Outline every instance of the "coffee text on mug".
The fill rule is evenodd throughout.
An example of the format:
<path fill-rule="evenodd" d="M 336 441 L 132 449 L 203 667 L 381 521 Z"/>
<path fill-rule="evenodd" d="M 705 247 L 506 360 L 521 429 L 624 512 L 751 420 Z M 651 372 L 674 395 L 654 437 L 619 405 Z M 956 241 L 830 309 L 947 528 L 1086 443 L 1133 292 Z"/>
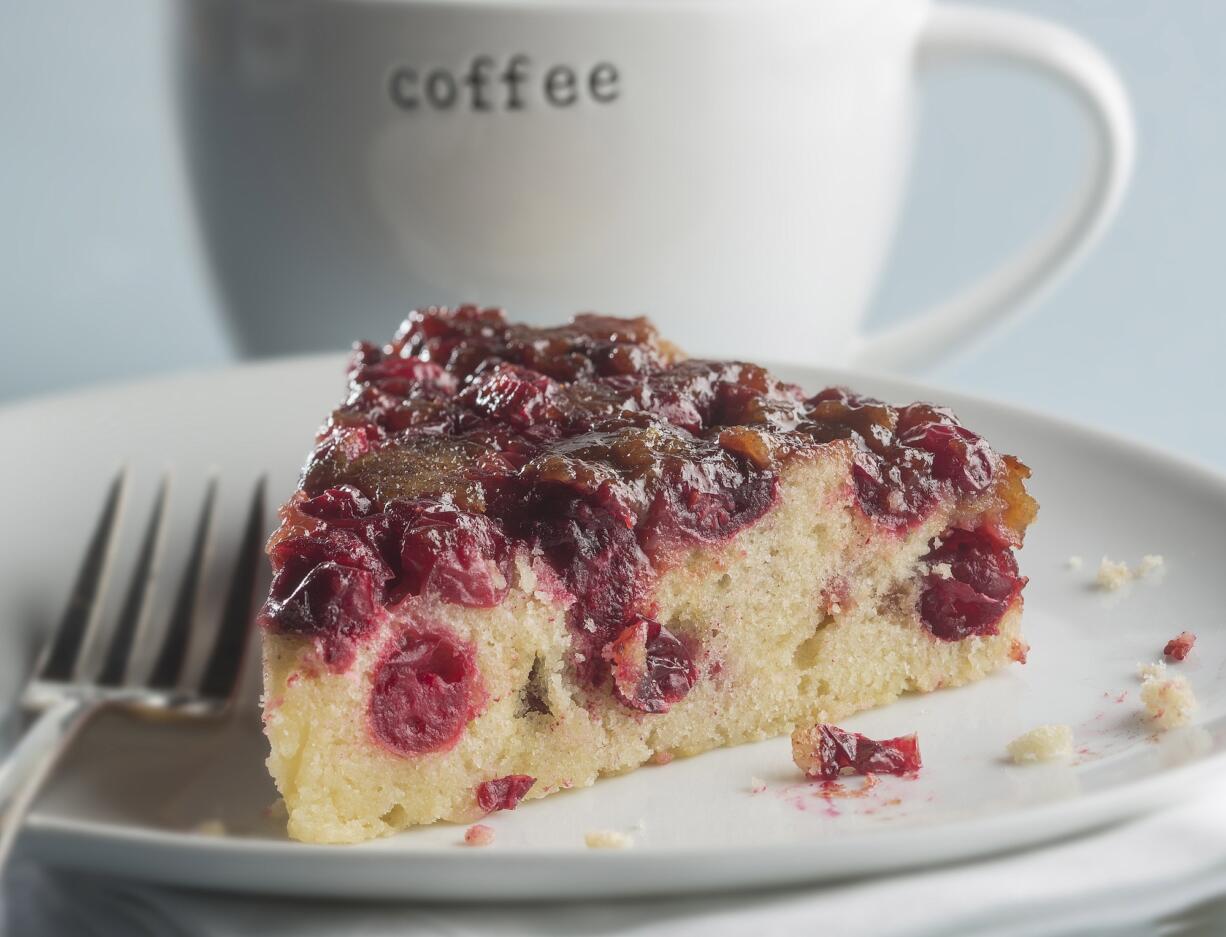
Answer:
<path fill-rule="evenodd" d="M 464 70 L 457 71 L 442 67 L 418 68 L 406 65 L 395 67 L 389 78 L 389 96 L 396 106 L 409 112 L 425 108 L 444 111 L 458 107 L 475 111 L 526 110 L 539 101 L 555 108 L 566 108 L 586 100 L 599 104 L 610 104 L 620 95 L 620 72 L 611 62 L 599 62 L 587 68 L 558 64 L 538 69 L 526 54 L 513 54 L 504 63 L 489 55 L 475 56 Z"/>

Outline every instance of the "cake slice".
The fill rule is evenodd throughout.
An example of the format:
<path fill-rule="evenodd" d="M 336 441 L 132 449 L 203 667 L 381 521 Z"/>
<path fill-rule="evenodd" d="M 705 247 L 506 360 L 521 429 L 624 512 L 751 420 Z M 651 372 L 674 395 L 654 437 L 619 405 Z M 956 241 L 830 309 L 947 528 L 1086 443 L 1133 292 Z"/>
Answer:
<path fill-rule="evenodd" d="M 811 395 L 752 364 L 688 360 L 645 320 L 582 316 L 557 329 L 509 325 L 500 311 L 464 307 L 413 312 L 389 346 L 358 345 L 350 367 L 348 396 L 326 423 L 269 547 L 275 578 L 261 616 L 264 633 L 264 721 L 271 748 L 269 768 L 287 804 L 291 837 L 312 842 L 355 842 L 442 819 L 461 822 L 644 764 L 780 734 L 889 702 L 903 693 L 968 683 L 1026 655 L 1020 627 L 1023 585 L 1013 554 L 1037 508 L 1022 485 L 1029 472 L 1016 458 L 997 453 L 944 408 L 919 403 L 897 409 L 837 387 Z"/>

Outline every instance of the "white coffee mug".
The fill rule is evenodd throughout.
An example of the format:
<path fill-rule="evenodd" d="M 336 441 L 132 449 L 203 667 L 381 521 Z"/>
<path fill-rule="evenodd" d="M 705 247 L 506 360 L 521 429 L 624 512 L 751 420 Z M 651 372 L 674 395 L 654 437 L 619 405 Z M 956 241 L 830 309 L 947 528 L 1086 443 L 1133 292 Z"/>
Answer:
<path fill-rule="evenodd" d="M 186 152 L 208 247 L 239 347 L 256 354 L 343 345 L 355 337 L 386 337 L 410 307 L 465 301 L 504 306 L 518 319 L 547 324 L 581 310 L 650 316 L 678 343 L 706 353 L 894 368 L 929 363 L 1019 308 L 1083 252 L 1112 216 L 1129 178 L 1135 143 L 1127 98 L 1108 63 L 1091 46 L 1062 27 L 1014 13 L 909 0 L 181 0 L 177 57 Z M 946 302 L 882 334 L 864 336 L 860 322 L 893 233 L 910 154 L 915 76 L 928 63 L 979 56 L 1014 60 L 1056 77 L 1080 98 L 1096 132 L 1093 172 L 1062 221 L 1005 265 Z"/>

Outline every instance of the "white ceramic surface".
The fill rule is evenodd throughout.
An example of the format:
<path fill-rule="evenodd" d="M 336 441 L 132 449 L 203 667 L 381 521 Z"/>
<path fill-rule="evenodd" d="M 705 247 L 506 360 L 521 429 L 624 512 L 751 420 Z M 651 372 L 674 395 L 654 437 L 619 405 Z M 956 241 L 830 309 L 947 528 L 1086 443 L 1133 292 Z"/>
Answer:
<path fill-rule="evenodd" d="M 975 856 L 1059 837 L 1179 800 L 1220 781 L 1226 744 L 1226 627 L 1220 613 L 1220 577 L 1226 557 L 1226 479 L 1133 444 L 999 405 L 893 381 L 846 373 L 780 369 L 810 387 L 838 380 L 895 400 L 938 397 L 1005 451 L 1017 452 L 1035 469 L 1032 489 L 1044 506 L 1020 560 L 1029 577 L 1025 625 L 1031 660 L 971 687 L 917 697 L 846 721 L 846 726 L 877 736 L 919 731 L 925 766 L 918 780 L 886 779 L 867 797 L 824 801 L 798 779 L 782 739 L 648 768 L 491 817 L 498 841 L 488 850 L 461 847 L 462 826 L 440 825 L 357 847 L 314 847 L 287 841 L 265 810 L 276 794 L 266 777 L 253 695 L 226 727 L 189 729 L 109 718 L 90 728 L 31 816 L 23 846 L 50 862 L 202 887 L 349 897 L 511 899 L 715 890 L 844 877 Z M 7 447 L 0 474 L 5 523 L 0 554 L 0 685 L 10 697 L 36 645 L 38 629 L 53 621 L 107 479 L 122 461 L 135 469 L 134 505 L 143 509 L 158 472 L 169 466 L 175 475 L 174 522 L 188 524 L 204 477 L 214 466 L 221 472 L 225 509 L 238 516 L 249 481 L 261 471 L 270 471 L 274 492 L 288 492 L 317 421 L 342 393 L 342 363 L 329 356 L 94 391 L 0 411 L 0 435 Z M 1196 649 L 1178 669 L 1189 677 L 1203 704 L 1196 725 L 1156 737 L 1140 722 L 1135 664 L 1159 656 L 1165 640 L 1185 628 L 1199 633 Z M 1049 721 L 1073 725 L 1080 754 L 1070 763 L 1016 768 L 1003 760 L 1004 745 L 1022 730 Z M 1146 552 L 1166 555 L 1166 574 L 1107 595 L 1092 588 L 1093 568 L 1103 553 L 1135 562 Z M 637 845 L 624 853 L 585 849 L 583 833 L 600 827 L 631 832 Z M 193 828 L 217 818 L 229 835 L 206 835 Z M 1086 557 L 1080 572 L 1064 567 L 1071 553 Z M 769 785 L 764 793 L 749 792 L 755 775 Z M 164 567 L 173 578 L 181 554 Z"/>
<path fill-rule="evenodd" d="M 1115 210 L 1131 172 L 1134 136 L 1126 95 L 1110 66 L 1095 49 L 1065 28 L 1017 13 L 913 0 L 401 0 L 252 3 L 245 0 L 181 0 L 176 61 L 184 144 L 205 238 L 240 348 L 259 353 L 332 348 L 405 312 L 404 304 L 478 301 L 511 307 L 524 320 L 546 323 L 585 308 L 623 315 L 649 314 L 669 333 L 701 336 L 703 353 L 833 363 L 870 359 L 876 366 L 929 365 L 1046 286 L 1093 242 Z M 859 324 L 888 249 L 909 164 L 917 76 L 930 66 L 980 59 L 1017 63 L 1056 80 L 1082 104 L 1091 130 L 1091 166 L 1065 214 L 1030 245 L 959 294 L 891 332 L 866 339 Z M 762 327 L 747 336 L 741 326 L 748 311 Z"/>

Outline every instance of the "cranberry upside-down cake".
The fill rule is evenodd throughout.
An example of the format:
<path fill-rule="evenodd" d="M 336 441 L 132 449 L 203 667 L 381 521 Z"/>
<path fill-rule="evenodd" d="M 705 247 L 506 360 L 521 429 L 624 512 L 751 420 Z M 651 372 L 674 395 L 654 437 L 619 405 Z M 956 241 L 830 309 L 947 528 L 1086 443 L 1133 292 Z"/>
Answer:
<path fill-rule="evenodd" d="M 264 721 L 271 748 L 269 767 L 288 807 L 290 836 L 311 842 L 354 842 L 441 819 L 463 821 L 644 764 L 784 733 L 895 700 L 902 693 L 966 684 L 1026 655 L 1020 629 L 1023 585 L 1014 554 L 1037 507 L 1022 485 L 1029 470 L 1013 456 L 998 454 L 946 409 L 922 403 L 896 408 L 838 387 L 811 395 L 752 364 L 687 359 L 645 320 L 583 315 L 556 329 L 509 324 L 500 311 L 464 307 L 413 312 L 389 346 L 358 345 L 350 366 L 348 396 L 325 424 L 269 548 L 275 578 L 261 614 L 265 661 Z"/>

